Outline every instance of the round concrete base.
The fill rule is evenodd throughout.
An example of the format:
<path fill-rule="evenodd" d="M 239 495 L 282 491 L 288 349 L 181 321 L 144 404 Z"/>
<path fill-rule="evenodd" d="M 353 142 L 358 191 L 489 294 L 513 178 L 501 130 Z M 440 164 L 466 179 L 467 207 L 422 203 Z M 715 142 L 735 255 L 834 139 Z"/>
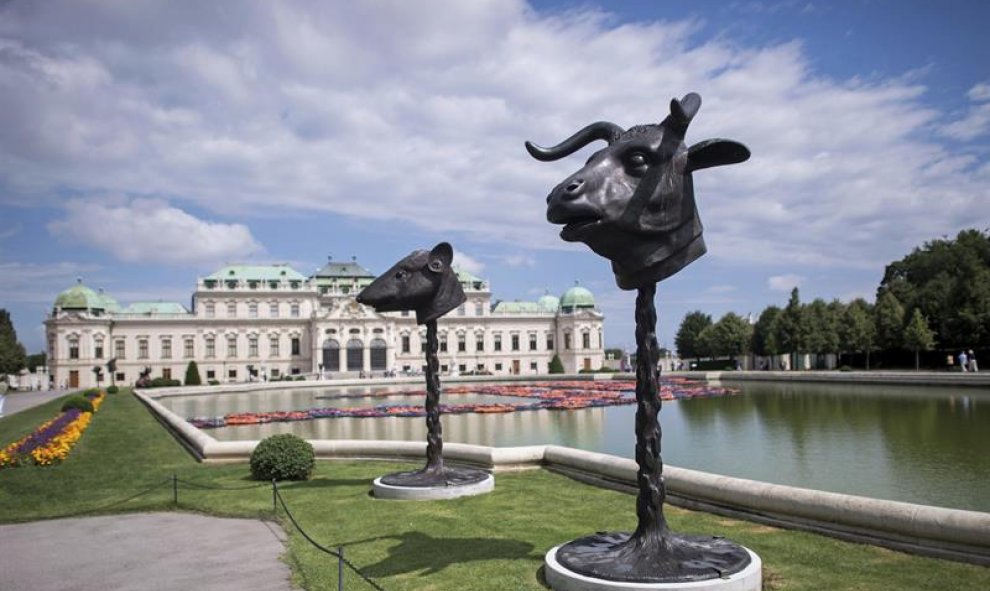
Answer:
<path fill-rule="evenodd" d="M 484 480 L 471 484 L 444 486 L 419 487 L 387 485 L 381 482 L 382 477 L 376 478 L 373 483 L 373 493 L 376 498 L 399 500 L 438 500 L 477 495 L 488 493 L 494 489 L 494 476 L 489 473 Z"/>
<path fill-rule="evenodd" d="M 695 581 L 679 583 L 640 583 L 612 581 L 590 577 L 573 572 L 561 565 L 555 558 L 560 545 L 550 550 L 545 556 L 545 578 L 553 591 L 617 591 L 632 590 L 655 591 L 760 591 L 762 584 L 762 563 L 758 556 L 747 548 L 751 561 L 749 565 L 738 573 L 726 577 L 703 581 Z"/>

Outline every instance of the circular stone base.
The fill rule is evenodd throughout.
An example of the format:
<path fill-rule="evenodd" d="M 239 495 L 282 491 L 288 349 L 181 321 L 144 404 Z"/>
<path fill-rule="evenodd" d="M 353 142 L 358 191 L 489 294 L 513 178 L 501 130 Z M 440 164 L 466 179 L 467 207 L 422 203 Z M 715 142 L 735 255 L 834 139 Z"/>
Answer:
<path fill-rule="evenodd" d="M 557 552 L 562 546 L 553 547 L 545 556 L 545 578 L 553 591 L 609 591 L 632 590 L 657 591 L 760 591 L 762 584 L 762 565 L 760 557 L 747 548 L 743 548 L 751 558 L 749 564 L 740 572 L 720 578 L 698 581 L 663 583 L 649 583 L 612 581 L 586 576 L 569 570 L 557 561 Z"/>
<path fill-rule="evenodd" d="M 494 476 L 483 472 L 484 478 L 467 484 L 455 484 L 428 486 L 406 486 L 390 484 L 383 482 L 389 476 L 379 477 L 373 481 L 373 493 L 376 498 L 382 499 L 405 500 L 438 500 L 477 495 L 488 493 L 494 489 Z"/>

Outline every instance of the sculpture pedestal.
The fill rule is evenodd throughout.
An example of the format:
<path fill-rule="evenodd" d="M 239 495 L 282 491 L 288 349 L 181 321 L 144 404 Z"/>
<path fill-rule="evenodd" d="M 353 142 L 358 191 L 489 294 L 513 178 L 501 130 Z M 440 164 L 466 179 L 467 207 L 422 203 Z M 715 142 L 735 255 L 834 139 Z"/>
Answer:
<path fill-rule="evenodd" d="M 610 580 L 584 575 L 570 570 L 557 560 L 558 551 L 565 545 L 560 545 L 550 550 L 545 556 L 545 578 L 553 591 L 624 591 L 629 590 L 652 591 L 760 591 L 762 584 L 762 565 L 760 557 L 748 549 L 740 547 L 748 554 L 750 561 L 742 570 L 733 574 L 709 579 L 677 582 L 637 582 Z"/>
<path fill-rule="evenodd" d="M 455 468 L 445 467 L 442 472 L 431 472 L 424 470 L 391 474 L 377 478 L 373 483 L 373 493 L 376 498 L 399 500 L 439 500 L 490 493 L 494 488 L 494 476 L 484 471 L 467 468 Z"/>

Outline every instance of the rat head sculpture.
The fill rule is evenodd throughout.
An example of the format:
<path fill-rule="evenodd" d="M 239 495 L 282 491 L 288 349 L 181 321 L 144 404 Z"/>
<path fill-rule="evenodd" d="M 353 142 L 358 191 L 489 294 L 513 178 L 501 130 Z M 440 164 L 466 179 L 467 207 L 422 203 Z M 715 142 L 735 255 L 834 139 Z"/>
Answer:
<path fill-rule="evenodd" d="M 542 148 L 526 141 L 526 148 L 535 159 L 553 161 L 567 156 L 596 140 L 605 140 L 609 145 L 593 154 L 584 166 L 555 187 L 547 198 L 547 220 L 564 226 L 559 235 L 566 241 L 583 242 L 595 252 L 611 261 L 618 286 L 623 289 L 634 289 L 669 277 L 705 253 L 701 222 L 695 204 L 692 173 L 703 168 L 743 162 L 750 157 L 749 149 L 736 141 L 720 139 L 707 140 L 689 147 L 684 142 L 686 129 L 702 104 L 700 96 L 692 92 L 680 100 L 672 99 L 670 113 L 661 123 L 636 126 L 626 130 L 608 121 L 590 124 L 553 148 Z"/>
<path fill-rule="evenodd" d="M 360 292 L 356 298 L 359 303 L 371 306 L 380 312 L 411 310 L 416 312 L 418 323 L 424 324 L 437 319 L 465 301 L 466 297 L 454 271 L 451 267 L 453 252 L 450 243 L 440 242 L 431 251 L 418 250 L 405 257 Z"/>

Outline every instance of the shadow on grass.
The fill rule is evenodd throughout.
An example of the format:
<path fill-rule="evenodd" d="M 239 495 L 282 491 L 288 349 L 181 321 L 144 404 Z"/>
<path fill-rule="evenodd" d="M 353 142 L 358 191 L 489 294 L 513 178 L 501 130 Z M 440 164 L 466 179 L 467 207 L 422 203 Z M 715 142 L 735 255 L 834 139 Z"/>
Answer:
<path fill-rule="evenodd" d="M 438 538 L 419 532 L 407 532 L 400 535 L 378 537 L 344 543 L 345 547 L 364 543 L 388 540 L 398 540 L 398 544 L 389 548 L 387 557 L 376 563 L 362 568 L 361 572 L 367 576 L 377 578 L 421 571 L 421 576 L 427 576 L 440 572 L 450 565 L 478 561 L 497 560 L 538 559 L 542 557 L 531 554 L 534 548 L 532 544 L 515 540 L 484 538 Z"/>
<path fill-rule="evenodd" d="M 372 480 L 368 478 L 341 478 L 337 479 L 331 478 L 319 478 L 306 481 L 296 481 L 292 482 L 284 481 L 279 483 L 280 490 L 307 489 L 316 489 L 340 486 L 364 486 L 371 487 Z"/>

